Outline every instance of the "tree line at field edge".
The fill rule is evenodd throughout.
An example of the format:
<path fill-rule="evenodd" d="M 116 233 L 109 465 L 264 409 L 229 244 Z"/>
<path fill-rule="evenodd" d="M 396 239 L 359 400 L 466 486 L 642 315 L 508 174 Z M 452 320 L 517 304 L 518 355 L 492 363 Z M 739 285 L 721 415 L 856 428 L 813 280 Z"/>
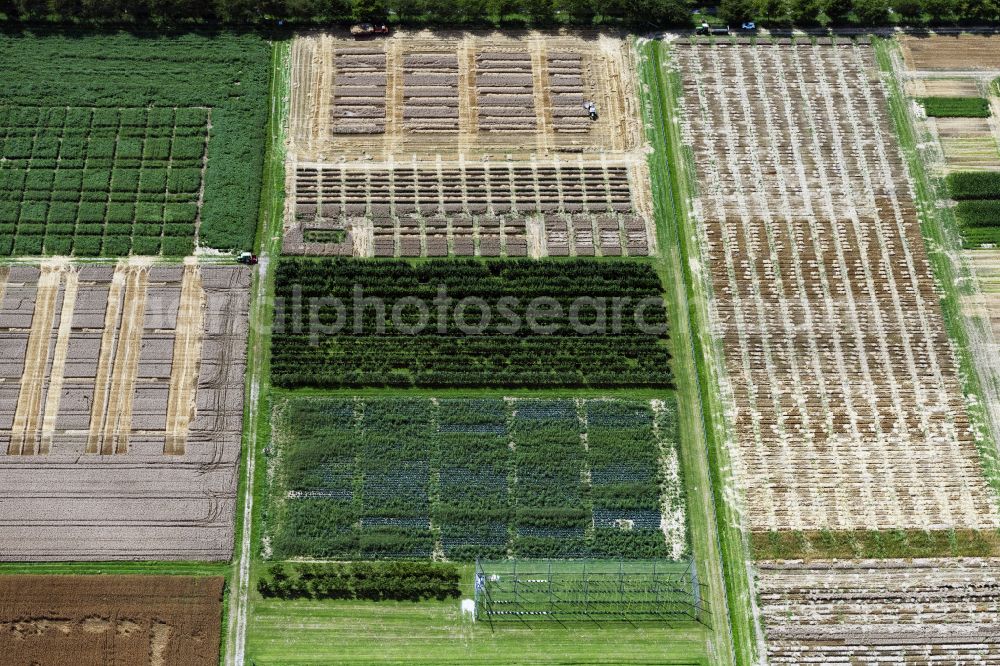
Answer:
<path fill-rule="evenodd" d="M 990 24 L 1000 23 L 1000 0 L 801 0 L 722 0 L 718 6 L 701 7 L 695 0 L 263 0 L 213 0 L 201 3 L 195 0 L 0 0 L 0 13 L 10 21 L 135 25 L 206 24 L 251 25 L 306 25 L 386 20 L 401 25 L 488 27 L 617 26 L 643 30 L 665 27 L 689 27 L 703 19 L 736 26 L 751 19 L 770 27 L 816 27 L 846 25 L 852 26 Z"/>

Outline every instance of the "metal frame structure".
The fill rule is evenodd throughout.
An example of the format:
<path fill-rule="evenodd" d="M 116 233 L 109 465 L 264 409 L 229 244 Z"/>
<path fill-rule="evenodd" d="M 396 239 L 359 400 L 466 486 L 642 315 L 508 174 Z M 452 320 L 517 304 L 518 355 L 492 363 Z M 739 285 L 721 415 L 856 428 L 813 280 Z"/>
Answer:
<path fill-rule="evenodd" d="M 694 622 L 710 626 L 711 610 L 699 583 L 694 561 L 663 561 L 553 560 L 520 562 L 516 560 L 482 562 L 477 560 L 475 574 L 476 620 L 491 624 L 514 621 L 528 623 L 541 621 L 570 622 L 653 622 L 675 624 Z"/>

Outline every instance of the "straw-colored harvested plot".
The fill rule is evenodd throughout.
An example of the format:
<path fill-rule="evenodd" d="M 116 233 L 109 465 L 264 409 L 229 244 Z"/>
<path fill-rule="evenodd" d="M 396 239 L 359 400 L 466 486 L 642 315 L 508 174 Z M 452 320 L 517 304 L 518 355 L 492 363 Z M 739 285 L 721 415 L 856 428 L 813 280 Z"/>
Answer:
<path fill-rule="evenodd" d="M 887 101 L 871 47 L 865 44 L 815 45 L 807 43 L 776 45 L 676 45 L 675 58 L 682 73 L 686 139 L 694 152 L 700 184 L 694 210 L 704 236 L 703 270 L 709 271 L 714 293 L 713 324 L 723 346 L 736 464 L 735 477 L 746 497 L 746 522 L 752 530 L 990 527 L 998 523 L 993 497 L 986 483 L 961 392 L 955 356 L 945 330 L 905 168 L 887 112 Z"/>
<path fill-rule="evenodd" d="M 632 51 L 626 42 L 599 34 L 570 35 L 420 32 L 396 34 L 390 39 L 361 42 L 330 34 L 305 35 L 294 42 L 284 252 L 294 254 L 406 257 L 465 256 L 644 256 L 654 251 L 651 208 Z M 585 102 L 597 105 L 597 120 L 590 118 Z"/>
<path fill-rule="evenodd" d="M 1000 630 L 1000 561 L 992 559 L 929 560 L 793 561 L 757 562 L 757 587 L 770 664 L 988 664 L 1000 664 L 1000 643 L 996 640 Z"/>
<path fill-rule="evenodd" d="M 4 271 L 0 320 L 0 506 L 10 506 L 0 519 L 0 560 L 65 559 L 177 558 L 222 559 L 231 554 L 237 469 L 240 448 L 249 272 L 237 267 L 157 266 L 123 262 L 116 266 L 73 266 L 63 263 L 12 267 Z"/>

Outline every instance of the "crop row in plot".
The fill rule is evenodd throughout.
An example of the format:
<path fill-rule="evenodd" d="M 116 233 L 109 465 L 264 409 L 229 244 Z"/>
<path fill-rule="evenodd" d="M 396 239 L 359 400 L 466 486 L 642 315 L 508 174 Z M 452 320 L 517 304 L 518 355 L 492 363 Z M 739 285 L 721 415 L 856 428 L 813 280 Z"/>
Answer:
<path fill-rule="evenodd" d="M 249 246 L 255 229 L 266 120 L 269 49 L 265 41 L 250 35 L 187 36 L 156 40 L 122 33 L 68 41 L 57 35 L 0 36 L 0 49 L 7 71 L 0 88 L 0 176 L 0 253 L 7 254 L 187 254 L 192 249 L 197 221 L 201 244 L 224 249 Z M 178 67 L 188 67 L 196 62 L 198 76 L 177 76 Z"/>
<path fill-rule="evenodd" d="M 277 478 L 282 496 L 274 498 L 268 519 L 275 558 L 425 558 L 439 552 L 450 559 L 521 557 L 568 557 L 681 558 L 686 552 L 685 502 L 678 461 L 674 403 L 613 400 L 458 399 L 340 399 L 292 398 L 278 410 L 280 460 Z"/>
<path fill-rule="evenodd" d="M 658 276 L 650 265 L 631 262 L 572 260 L 558 262 L 446 260 L 413 266 L 399 261 L 362 262 L 343 259 L 285 259 L 278 265 L 276 327 L 272 343 L 272 378 L 279 387 L 396 386 L 667 386 L 671 384 L 666 315 Z"/>
<path fill-rule="evenodd" d="M 1000 645 L 993 638 L 1000 630 L 1000 569 L 996 560 L 895 559 L 878 561 L 770 561 L 758 563 L 757 587 L 770 664 L 837 663 L 994 663 L 1000 659 Z"/>

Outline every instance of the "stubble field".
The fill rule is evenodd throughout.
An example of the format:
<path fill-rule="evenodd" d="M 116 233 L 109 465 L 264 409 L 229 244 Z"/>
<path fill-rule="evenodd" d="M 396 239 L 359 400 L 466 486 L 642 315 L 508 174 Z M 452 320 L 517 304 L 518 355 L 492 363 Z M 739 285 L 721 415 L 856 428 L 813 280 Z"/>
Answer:
<path fill-rule="evenodd" d="M 0 505 L 12 507 L 0 521 L 1 560 L 157 559 L 227 559 L 232 551 L 234 511 L 242 423 L 249 271 L 237 267 L 155 266 L 134 262 L 100 266 L 77 266 L 49 261 L 39 268 L 15 266 L 0 269 L 0 470 Z"/>
<path fill-rule="evenodd" d="M 699 166 L 695 212 L 704 235 L 703 265 L 712 277 L 714 332 L 723 340 L 736 458 L 736 480 L 746 497 L 746 523 L 752 531 L 784 530 L 991 527 L 997 522 L 993 495 L 985 481 L 961 391 L 955 355 L 946 333 L 906 171 L 887 111 L 887 99 L 869 43 L 784 42 L 773 45 L 675 43 L 675 57 L 683 77 L 684 134 Z"/>

